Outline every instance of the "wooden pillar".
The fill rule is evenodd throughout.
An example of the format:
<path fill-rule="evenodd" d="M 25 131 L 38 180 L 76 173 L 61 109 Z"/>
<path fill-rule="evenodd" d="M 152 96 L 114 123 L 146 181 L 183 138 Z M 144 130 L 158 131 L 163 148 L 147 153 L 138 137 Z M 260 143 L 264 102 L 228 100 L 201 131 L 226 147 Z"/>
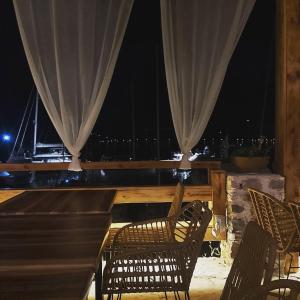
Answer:
<path fill-rule="evenodd" d="M 213 223 L 212 235 L 218 238 L 222 239 L 221 236 L 226 239 L 226 209 L 227 205 L 226 188 L 226 172 L 223 170 L 210 170 L 210 178 L 212 190 L 212 199 L 213 203 L 212 207 L 213 211 L 213 216 L 212 225 Z"/>
<path fill-rule="evenodd" d="M 276 74 L 276 139 L 275 170 L 286 178 L 286 200 L 292 200 L 298 196 L 298 188 L 300 184 L 300 90 L 300 0 L 277 0 L 277 35 Z"/>
<path fill-rule="evenodd" d="M 227 201 L 226 194 L 226 172 L 223 170 L 211 170 L 210 175 L 212 190 L 213 210 L 214 215 L 218 215 L 225 216 L 226 214 L 226 205 Z"/>

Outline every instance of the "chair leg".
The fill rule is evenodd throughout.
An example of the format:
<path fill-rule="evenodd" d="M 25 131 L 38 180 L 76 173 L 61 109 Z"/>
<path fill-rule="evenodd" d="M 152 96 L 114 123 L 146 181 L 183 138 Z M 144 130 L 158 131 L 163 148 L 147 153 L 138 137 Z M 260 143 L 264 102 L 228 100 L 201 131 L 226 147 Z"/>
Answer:
<path fill-rule="evenodd" d="M 293 266 L 293 254 L 291 253 L 287 253 L 285 257 L 284 268 L 284 272 L 286 276 L 287 274 L 287 278 L 285 279 L 289 279 L 289 276 L 292 268 L 293 268 L 292 264 Z M 284 288 L 283 293 L 283 299 L 285 299 L 286 293 L 286 288 Z M 289 259 L 286 258 L 289 256 Z M 281 295 L 280 298 L 281 300 Z"/>
<path fill-rule="evenodd" d="M 290 257 L 289 262 L 287 273 L 286 276 L 287 274 L 287 279 L 289 279 L 289 277 L 291 270 L 293 267 L 293 255 L 291 253 L 287 253 L 286 257 L 288 256 Z"/>
<path fill-rule="evenodd" d="M 290 273 L 292 273 L 292 269 L 299 268 L 298 266 L 294 266 L 295 260 L 298 265 L 298 257 L 295 256 L 296 255 L 298 256 L 298 253 L 286 253 L 284 264 L 284 275 L 288 276 L 285 278 L 288 279 L 289 279 Z M 282 296 L 284 300 L 285 298 L 286 288 L 284 288 Z M 280 252 L 279 255 L 279 265 L 280 263 Z M 279 294 L 281 295 L 281 291 L 279 288 Z M 280 272 L 279 274 L 279 280 L 280 278 Z M 279 273 L 280 271 L 280 266 L 279 268 Z M 280 297 L 281 300 L 281 296 Z"/>
<path fill-rule="evenodd" d="M 185 290 L 185 300 L 190 300 L 190 297 L 188 289 L 186 292 Z"/>
<path fill-rule="evenodd" d="M 280 281 L 281 277 L 281 256 L 279 251 L 278 256 L 278 278 Z M 278 291 L 279 293 L 279 300 L 281 297 L 281 291 L 280 287 Z"/>
<path fill-rule="evenodd" d="M 281 256 L 279 252 L 278 255 L 278 279 L 281 279 L 281 262 L 280 264 Z"/>
<path fill-rule="evenodd" d="M 298 264 L 298 260 L 299 254 L 298 252 L 288 253 L 286 254 L 285 263 L 285 273 L 287 276 L 287 280 L 288 278 L 290 273 L 294 273 L 298 272 L 293 269 L 299 269 Z"/>
<path fill-rule="evenodd" d="M 95 299 L 97 300 L 101 300 L 102 298 L 102 259 L 100 259 L 100 261 L 98 269 L 95 274 Z"/>
<path fill-rule="evenodd" d="M 107 300 L 113 300 L 113 294 L 108 294 Z"/>

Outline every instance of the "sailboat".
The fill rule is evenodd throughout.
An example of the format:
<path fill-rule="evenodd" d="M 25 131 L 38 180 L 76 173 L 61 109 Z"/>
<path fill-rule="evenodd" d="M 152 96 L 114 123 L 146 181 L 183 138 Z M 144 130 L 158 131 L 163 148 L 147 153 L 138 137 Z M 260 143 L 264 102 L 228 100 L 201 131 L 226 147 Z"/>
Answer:
<path fill-rule="evenodd" d="M 40 99 L 37 89 L 36 92 L 35 99 L 32 100 L 33 88 L 28 98 L 27 103 L 20 126 L 18 132 L 14 145 L 9 158 L 8 162 L 28 162 L 37 163 L 66 162 L 70 162 L 72 157 L 68 152 L 64 144 L 60 143 L 45 143 L 37 142 L 38 124 L 39 103 Z M 25 150 L 23 146 L 24 138 L 26 134 L 28 126 L 32 113 L 34 107 L 34 118 L 33 125 L 34 123 L 33 136 L 33 146 L 32 151 L 27 149 Z"/>

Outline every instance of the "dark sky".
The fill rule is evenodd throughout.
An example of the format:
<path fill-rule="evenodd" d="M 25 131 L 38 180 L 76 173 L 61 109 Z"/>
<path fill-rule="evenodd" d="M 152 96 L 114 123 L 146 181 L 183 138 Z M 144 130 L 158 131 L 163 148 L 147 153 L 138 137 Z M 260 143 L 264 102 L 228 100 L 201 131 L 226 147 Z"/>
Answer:
<path fill-rule="evenodd" d="M 160 133 L 162 137 L 174 136 L 168 100 L 164 71 L 160 22 L 159 0 L 135 0 L 128 26 L 110 87 L 104 104 L 94 130 L 105 136 L 129 137 L 132 133 L 132 125 L 136 130 L 136 136 L 156 136 L 156 105 L 157 93 L 159 97 L 159 109 Z M 204 136 L 215 136 L 219 130 L 225 131 L 232 136 L 258 135 L 262 116 L 263 107 L 265 106 L 263 133 L 269 136 L 274 136 L 274 56 L 275 6 L 275 0 L 257 0 L 255 6 L 230 63 L 217 104 Z M 7 131 L 16 134 L 33 82 L 27 63 L 21 42 L 11 0 L 0 0 L 0 30 L 2 43 L 0 48 L 1 92 L 0 133 Z M 50 142 L 46 137 L 56 139 L 45 112 L 40 112 L 39 141 Z M 131 107 L 134 103 L 134 119 Z"/>

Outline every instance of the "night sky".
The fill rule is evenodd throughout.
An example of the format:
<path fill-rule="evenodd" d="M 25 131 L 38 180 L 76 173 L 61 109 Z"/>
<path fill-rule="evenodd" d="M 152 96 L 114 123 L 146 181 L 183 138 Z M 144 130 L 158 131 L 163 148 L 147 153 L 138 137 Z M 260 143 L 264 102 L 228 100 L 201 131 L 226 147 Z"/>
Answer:
<path fill-rule="evenodd" d="M 156 136 L 156 100 L 158 94 L 159 100 L 159 111 L 160 133 L 161 137 L 175 137 L 171 119 L 164 72 L 160 19 L 160 9 L 158 0 L 136 0 L 133 8 L 111 84 L 101 112 L 94 130 L 103 136 L 130 137 L 134 125 L 137 137 Z M 257 136 L 260 132 L 262 114 L 264 110 L 264 120 L 262 128 L 262 133 L 267 136 L 274 137 L 274 86 L 275 0 L 257 0 L 255 6 L 229 65 L 225 80 L 216 106 L 204 136 L 209 137 L 216 136 L 219 131 L 225 132 L 232 136 Z M 0 61 L 1 106 L 0 115 L 0 133 L 9 132 L 16 135 L 33 82 L 25 56 L 19 34 L 11 0 L 0 0 L 0 31 L 2 39 Z M 40 111 L 38 141 L 45 142 L 58 141 L 51 124 L 44 111 Z M 134 114 L 131 108 L 134 104 Z"/>

